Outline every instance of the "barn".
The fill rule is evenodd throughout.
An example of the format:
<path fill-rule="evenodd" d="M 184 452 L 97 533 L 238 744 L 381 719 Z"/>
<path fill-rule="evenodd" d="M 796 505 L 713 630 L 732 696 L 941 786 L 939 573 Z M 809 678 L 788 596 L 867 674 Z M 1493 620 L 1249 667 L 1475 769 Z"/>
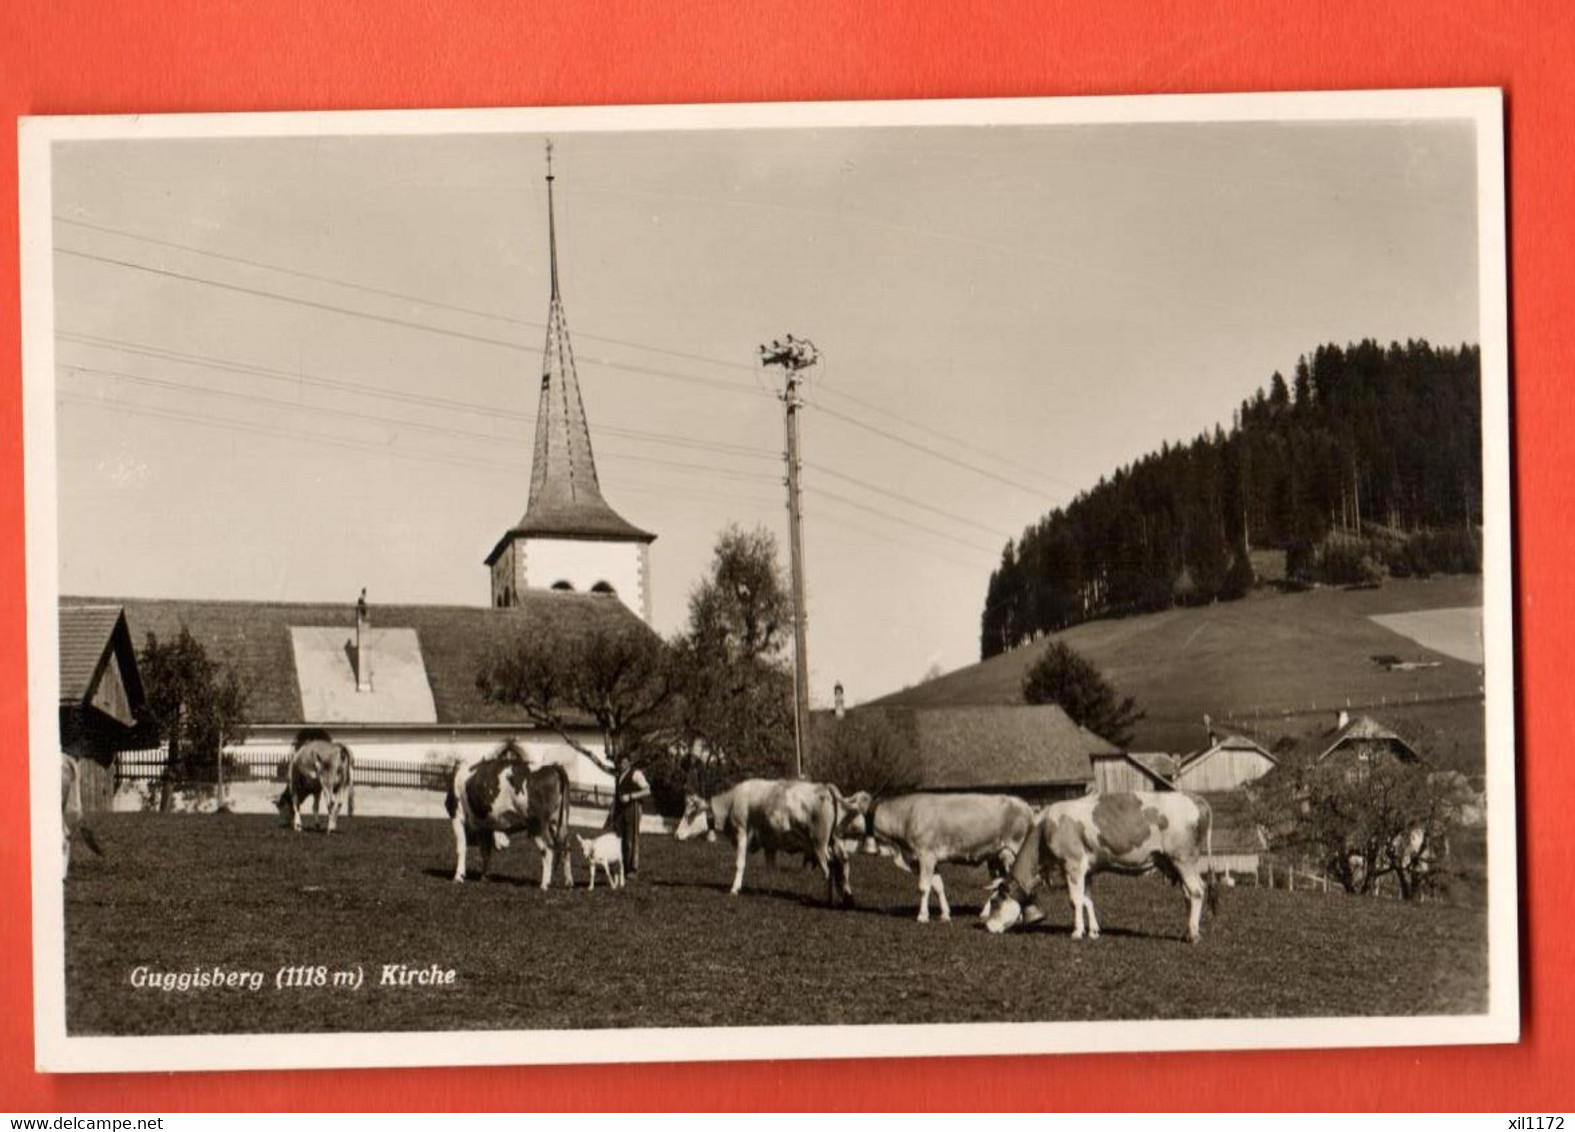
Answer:
<path fill-rule="evenodd" d="M 1182 757 L 1172 782 L 1177 790 L 1206 794 L 1236 790 L 1270 772 L 1278 764 L 1273 755 L 1258 742 L 1238 734 L 1211 735 L 1209 746 Z"/>
<path fill-rule="evenodd" d="M 133 640 L 122 606 L 112 602 L 95 601 L 61 606 L 59 613 L 59 713 L 60 749 L 81 759 L 83 809 L 90 811 L 109 809 L 114 789 L 114 762 L 117 754 L 139 743 L 139 720 L 145 713 L 144 695 Z"/>
<path fill-rule="evenodd" d="M 1074 723 L 1060 707 L 1052 704 L 910 708 L 869 705 L 848 711 L 847 718 L 881 719 L 916 760 L 920 790 L 942 792 L 1011 793 L 1037 805 L 1090 792 L 1094 784 L 1094 759 L 1117 751 L 1114 745 Z M 836 727 L 843 721 L 836 712 L 816 712 L 811 728 Z"/>
<path fill-rule="evenodd" d="M 1138 791 L 1157 791 L 1173 789 L 1178 763 L 1174 756 L 1161 752 L 1127 752 L 1114 750 L 1098 752 L 1093 757 L 1093 765 L 1095 788 L 1102 793 Z"/>

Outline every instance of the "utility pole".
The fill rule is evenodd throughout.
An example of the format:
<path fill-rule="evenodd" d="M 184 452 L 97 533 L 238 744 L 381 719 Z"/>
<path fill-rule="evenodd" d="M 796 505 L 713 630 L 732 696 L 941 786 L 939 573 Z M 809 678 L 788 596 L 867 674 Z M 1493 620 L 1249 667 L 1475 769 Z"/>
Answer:
<path fill-rule="evenodd" d="M 782 366 L 784 373 L 784 387 L 780 397 L 785 407 L 786 448 L 790 560 L 794 638 L 794 720 L 795 776 L 801 778 L 804 774 L 804 750 L 808 727 L 809 703 L 803 551 L 798 414 L 803 405 L 800 395 L 801 372 L 817 363 L 820 355 L 812 342 L 789 335 L 783 340 L 759 347 L 762 366 Z"/>

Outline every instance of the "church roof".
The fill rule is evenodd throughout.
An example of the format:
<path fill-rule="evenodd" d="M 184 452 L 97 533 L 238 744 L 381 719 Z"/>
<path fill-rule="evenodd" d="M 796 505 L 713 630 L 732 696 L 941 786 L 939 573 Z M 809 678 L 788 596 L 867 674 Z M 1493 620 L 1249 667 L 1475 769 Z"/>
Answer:
<path fill-rule="evenodd" d="M 112 604 L 123 608 L 131 639 L 140 650 L 149 631 L 166 641 L 186 627 L 211 659 L 232 665 L 249 693 L 249 716 L 255 724 L 313 724 L 349 722 L 419 725 L 528 725 L 521 710 L 487 700 L 476 685 L 477 675 L 494 652 L 525 634 L 651 631 L 614 596 L 523 590 L 516 607 L 500 608 L 429 605 L 373 605 L 372 678 L 390 694 L 359 698 L 368 710 L 366 719 L 357 715 L 355 694 L 342 688 L 350 663 L 343 646 L 354 637 L 354 611 L 350 603 L 294 603 L 160 599 L 60 598 L 62 626 L 76 619 L 75 607 Z M 329 684 L 317 669 L 327 664 L 327 650 L 301 647 L 302 629 L 319 634 L 338 626 L 333 642 L 342 671 Z M 424 697 L 408 683 L 420 677 L 430 692 Z M 406 705 L 402 711 L 387 703 L 393 698 Z"/>
<path fill-rule="evenodd" d="M 524 536 L 653 542 L 655 535 L 633 525 L 612 509 L 601 493 L 558 280 L 555 227 L 552 205 L 552 177 L 549 152 L 548 192 L 551 289 L 528 502 L 524 515 L 500 540 L 486 560 L 490 566 L 513 537 Z"/>

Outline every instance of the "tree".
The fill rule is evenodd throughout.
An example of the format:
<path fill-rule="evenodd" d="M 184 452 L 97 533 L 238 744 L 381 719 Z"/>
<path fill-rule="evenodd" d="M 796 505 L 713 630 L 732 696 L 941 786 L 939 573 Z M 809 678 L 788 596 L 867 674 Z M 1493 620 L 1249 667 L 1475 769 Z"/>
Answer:
<path fill-rule="evenodd" d="M 748 532 L 731 525 L 719 535 L 708 575 L 699 582 L 690 595 L 688 624 L 674 645 L 676 665 L 684 690 L 681 721 L 682 753 L 672 771 L 694 779 L 695 788 L 706 793 L 747 774 L 783 774 L 793 759 L 792 675 L 783 656 L 791 623 L 791 598 L 778 563 L 776 538 L 761 527 Z"/>
<path fill-rule="evenodd" d="M 148 633 L 138 664 L 144 686 L 148 713 L 161 741 L 168 746 L 166 769 L 160 781 L 159 811 L 168 810 L 174 791 L 189 784 L 218 781 L 224 747 L 245 737 L 249 694 L 234 669 L 211 660 L 202 645 L 184 627 L 173 641 L 160 642 L 155 633 Z"/>
<path fill-rule="evenodd" d="M 1114 744 L 1125 748 L 1132 740 L 1134 724 L 1144 716 L 1132 696 L 1118 698 L 1116 691 L 1094 665 L 1060 640 L 1050 645 L 1024 676 L 1022 691 L 1025 701 L 1031 704 L 1056 703 L 1075 722 Z"/>
<path fill-rule="evenodd" d="M 671 648 L 643 624 L 596 627 L 587 632 L 570 627 L 534 628 L 490 655 L 477 677 L 477 686 L 489 700 L 520 708 L 532 722 L 556 732 L 571 746 L 610 774 L 619 758 L 626 757 L 636 765 L 646 765 L 658 757 L 672 737 L 679 682 Z M 592 719 L 601 732 L 605 757 L 579 740 L 574 727 L 580 719 Z"/>
<path fill-rule="evenodd" d="M 1278 767 L 1250 787 L 1255 816 L 1268 835 L 1272 849 L 1325 871 L 1350 894 L 1368 895 L 1380 878 L 1393 874 L 1403 899 L 1415 899 L 1441 880 L 1440 860 L 1447 855 L 1449 835 L 1458 826 L 1462 809 L 1472 798 L 1460 775 L 1432 774 L 1424 767 L 1381 754 L 1372 764 L 1332 756 L 1320 762 L 1312 752 L 1283 752 Z"/>
<path fill-rule="evenodd" d="M 815 780 L 833 783 L 846 793 L 865 791 L 877 798 L 910 792 L 921 785 L 922 773 L 915 744 L 901 734 L 884 713 L 876 709 L 850 711 L 841 718 L 820 718 L 813 729 L 810 753 L 810 771 Z"/>

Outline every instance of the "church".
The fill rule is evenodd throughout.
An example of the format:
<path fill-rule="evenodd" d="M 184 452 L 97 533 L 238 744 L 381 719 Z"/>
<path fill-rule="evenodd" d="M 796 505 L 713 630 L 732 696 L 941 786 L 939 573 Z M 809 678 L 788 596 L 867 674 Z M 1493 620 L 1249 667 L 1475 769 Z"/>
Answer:
<path fill-rule="evenodd" d="M 486 560 L 488 601 L 471 606 L 381 604 L 351 595 L 336 603 L 61 597 L 61 747 L 107 768 L 116 749 L 153 745 L 123 689 L 139 691 L 134 656 L 150 632 L 167 641 L 186 628 L 214 660 L 234 667 L 249 695 L 249 734 L 230 750 L 263 774 L 301 728 L 320 726 L 351 747 L 359 761 L 433 768 L 492 750 L 507 737 L 519 739 L 534 758 L 564 764 L 578 787 L 606 786 L 610 778 L 557 734 L 537 728 L 519 709 L 489 702 L 477 691 L 476 676 L 496 648 L 534 633 L 561 634 L 649 623 L 651 612 L 649 550 L 655 536 L 618 515 L 602 495 L 559 284 L 550 145 L 547 172 L 550 297 L 528 497 L 523 514 L 498 537 Z M 603 737 L 587 720 L 575 739 L 600 752 Z"/>

